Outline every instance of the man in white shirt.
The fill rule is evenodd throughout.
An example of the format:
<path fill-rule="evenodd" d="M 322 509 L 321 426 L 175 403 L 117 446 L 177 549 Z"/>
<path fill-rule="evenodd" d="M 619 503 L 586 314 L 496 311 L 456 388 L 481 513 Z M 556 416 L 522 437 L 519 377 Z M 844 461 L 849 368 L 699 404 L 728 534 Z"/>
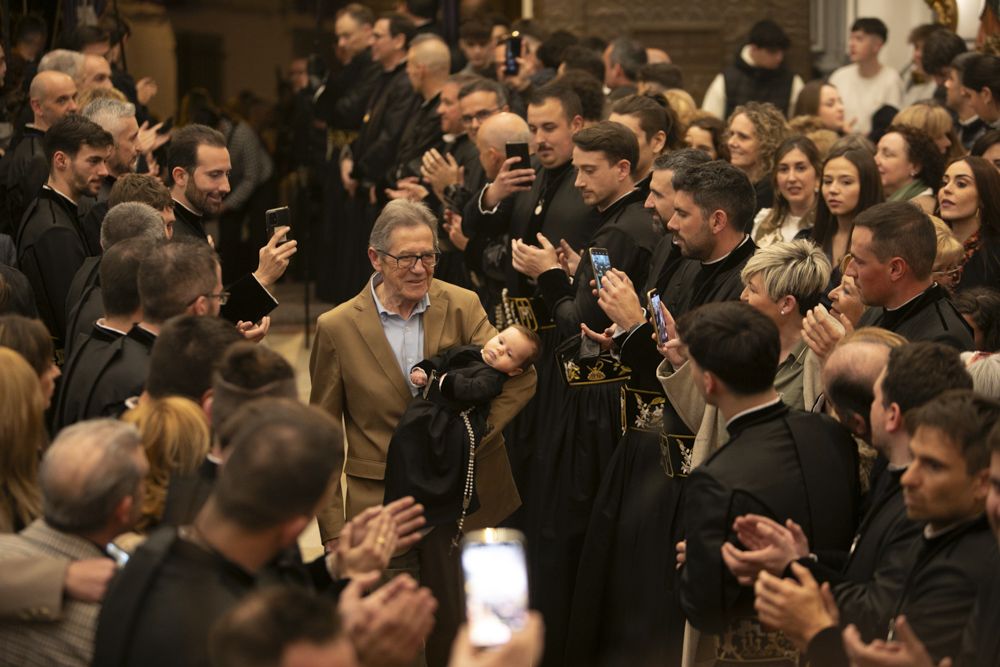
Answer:
<path fill-rule="evenodd" d="M 858 18 L 852 26 L 849 41 L 849 55 L 852 64 L 839 68 L 828 79 L 839 91 L 845 107 L 845 115 L 849 122 L 855 120 L 854 131 L 866 135 L 871 131 L 873 113 L 883 106 L 902 107 L 903 82 L 895 70 L 878 62 L 878 55 L 887 38 L 887 28 L 879 18 Z"/>

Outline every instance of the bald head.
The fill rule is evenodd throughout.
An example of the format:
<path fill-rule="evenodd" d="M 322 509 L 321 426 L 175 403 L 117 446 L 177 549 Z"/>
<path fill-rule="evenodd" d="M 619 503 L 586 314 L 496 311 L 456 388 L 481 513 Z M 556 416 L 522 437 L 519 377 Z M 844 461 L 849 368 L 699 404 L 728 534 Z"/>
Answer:
<path fill-rule="evenodd" d="M 61 531 L 81 535 L 124 532 L 135 519 L 141 506 L 140 483 L 147 473 L 148 467 L 139 432 L 132 426 L 116 420 L 100 419 L 80 422 L 63 430 L 45 453 L 39 473 L 39 479 L 44 501 L 44 517 L 51 526 Z M 126 499 L 130 500 L 123 514 L 122 505 Z"/>
<path fill-rule="evenodd" d="M 516 114 L 508 112 L 500 112 L 486 119 L 476 133 L 475 142 L 480 155 L 480 161 L 486 174 L 489 179 L 495 179 L 507 157 L 506 150 L 506 143 L 530 143 L 532 138 L 529 128 L 525 120 Z"/>
<path fill-rule="evenodd" d="M 822 370 L 822 382 L 826 398 L 833 406 L 842 423 L 849 427 L 854 434 L 867 440 L 870 434 L 869 416 L 874 394 L 874 383 L 888 363 L 890 348 L 885 344 L 866 341 L 844 343 L 835 348 L 826 361 Z"/>
<path fill-rule="evenodd" d="M 77 86 L 72 77 L 62 72 L 54 70 L 40 71 L 32 80 L 29 89 L 29 99 L 33 114 L 33 124 L 38 130 L 47 131 L 49 127 L 65 115 L 77 111 L 76 99 L 77 93 Z"/>
<path fill-rule="evenodd" d="M 408 60 L 414 64 L 423 66 L 430 72 L 440 75 L 447 76 L 449 72 L 451 56 L 450 51 L 446 43 L 438 37 L 431 35 L 426 35 L 417 38 L 413 41 L 408 53 Z"/>

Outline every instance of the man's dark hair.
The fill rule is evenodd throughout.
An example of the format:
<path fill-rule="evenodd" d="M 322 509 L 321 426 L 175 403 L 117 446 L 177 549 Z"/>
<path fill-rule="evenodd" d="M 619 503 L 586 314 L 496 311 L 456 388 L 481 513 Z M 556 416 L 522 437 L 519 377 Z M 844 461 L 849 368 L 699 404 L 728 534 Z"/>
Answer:
<path fill-rule="evenodd" d="M 579 40 L 575 35 L 568 31 L 564 30 L 556 30 L 545 39 L 539 47 L 537 51 L 537 56 L 545 68 L 557 69 L 563 60 L 563 54 L 567 48 L 577 44 Z"/>
<path fill-rule="evenodd" d="M 958 351 L 951 347 L 939 343 L 922 341 L 909 343 L 891 350 L 882 384 L 883 405 L 887 407 L 893 403 L 897 404 L 904 415 L 950 389 L 973 389 L 973 381 L 966 369 Z"/>
<path fill-rule="evenodd" d="M 854 32 L 858 31 L 879 37 L 883 42 L 887 42 L 888 30 L 884 22 L 877 18 L 871 17 L 863 17 L 855 20 L 851 27 L 850 31 Z"/>
<path fill-rule="evenodd" d="M 240 406 L 252 400 L 267 397 L 297 399 L 297 391 L 294 370 L 281 355 L 266 347 L 244 340 L 229 346 L 218 363 L 212 380 L 213 396 L 211 415 L 213 431 L 220 434 L 227 419 L 234 414 Z M 225 440 L 223 447 L 229 445 Z"/>
<path fill-rule="evenodd" d="M 167 159 L 167 172 L 168 186 L 173 184 L 172 172 L 175 168 L 180 167 L 192 175 L 198 164 L 198 146 L 205 145 L 220 148 L 227 148 L 225 135 L 215 129 L 201 124 L 190 124 L 174 131 L 170 141 Z"/>
<path fill-rule="evenodd" d="M 972 320 L 976 327 L 981 333 L 983 343 L 980 351 L 987 352 L 1000 352 L 1000 294 L 997 290 L 986 287 L 977 287 L 964 290 L 954 296 L 953 302 L 958 312 Z"/>
<path fill-rule="evenodd" d="M 572 70 L 579 70 L 587 73 L 594 77 L 598 82 L 603 82 L 605 71 L 604 62 L 600 55 L 591 49 L 579 44 L 573 44 L 565 48 L 562 54 L 562 62 L 565 66 L 566 73 Z"/>
<path fill-rule="evenodd" d="M 47 163 L 51 170 L 53 158 L 56 152 L 61 152 L 74 158 L 84 145 L 94 148 L 110 148 L 114 143 L 113 137 L 99 125 L 79 114 L 67 114 L 52 125 L 45 133 L 43 144 Z"/>
<path fill-rule="evenodd" d="M 138 274 L 138 285 L 145 320 L 154 323 L 161 323 L 184 312 L 198 297 L 213 293 L 216 286 L 218 258 L 214 251 L 202 241 L 182 239 L 159 245 L 147 256 Z"/>
<path fill-rule="evenodd" d="M 242 336 L 231 323 L 220 318 L 207 316 L 183 315 L 167 321 L 157 338 L 152 350 L 146 388 L 149 395 L 154 398 L 176 395 L 200 402 L 206 391 L 210 388 L 215 365 L 230 345 L 241 340 Z"/>
<path fill-rule="evenodd" d="M 941 28 L 930 33 L 924 40 L 921 55 L 922 67 L 929 75 L 945 76 L 954 58 L 968 51 L 964 40 L 952 31 Z"/>
<path fill-rule="evenodd" d="M 916 46 L 923 44 L 931 34 L 939 30 L 947 30 L 943 25 L 935 23 L 929 23 L 925 24 L 919 24 L 912 28 L 908 36 L 907 43 Z"/>
<path fill-rule="evenodd" d="M 122 316 L 132 314 L 140 308 L 141 302 L 138 284 L 138 276 L 140 267 L 155 250 L 158 244 L 142 237 L 126 239 L 116 243 L 104 252 L 100 265 L 101 295 L 105 317 Z"/>
<path fill-rule="evenodd" d="M 705 152 L 695 149 L 688 148 L 674 151 L 657 156 L 654 160 L 653 165 L 653 171 L 666 170 L 670 170 L 676 173 L 703 165 L 711 161 L 711 159 Z"/>
<path fill-rule="evenodd" d="M 990 130 L 985 133 L 975 141 L 970 152 L 972 156 L 982 157 L 989 148 L 995 144 L 1000 143 L 1000 130 Z"/>
<path fill-rule="evenodd" d="M 870 229 L 872 234 L 872 249 L 879 261 L 884 263 L 893 257 L 899 257 L 904 260 L 917 280 L 924 280 L 930 276 L 937 250 L 936 232 L 930 218 L 919 208 L 907 202 L 898 201 L 877 204 L 857 215 L 854 224 L 855 228 L 862 227 Z"/>
<path fill-rule="evenodd" d="M 233 437 L 230 447 L 231 452 L 214 487 L 212 498 L 223 516 L 245 530 L 253 531 L 273 528 L 295 517 L 312 517 L 319 502 L 343 466 L 343 436 L 339 423 L 321 409 L 287 399 L 264 398 L 244 405 L 230 419 L 241 425 Z"/>
<path fill-rule="evenodd" d="M 16 268 L 0 263 L 0 315 L 13 314 L 34 318 L 38 317 L 37 307 L 33 289 L 27 277 Z"/>
<path fill-rule="evenodd" d="M 601 152 L 612 166 L 623 160 L 627 160 L 630 165 L 630 173 L 634 173 L 638 161 L 639 151 L 638 142 L 634 133 L 623 124 L 610 121 L 601 121 L 574 134 L 572 138 L 575 146 L 584 151 L 593 152 Z"/>
<path fill-rule="evenodd" d="M 410 13 L 422 19 L 434 20 L 437 16 L 439 7 L 439 0 L 406 0 L 405 4 Z"/>
<path fill-rule="evenodd" d="M 775 22 L 769 19 L 764 19 L 754 24 L 751 29 L 748 36 L 747 43 L 762 49 L 773 50 L 786 51 L 791 47 L 791 42 L 788 36 L 782 28 Z"/>
<path fill-rule="evenodd" d="M 360 25 L 365 25 L 372 26 L 375 21 L 375 14 L 368 6 L 359 3 L 353 2 L 346 5 L 337 12 L 336 18 L 347 15 Z"/>
<path fill-rule="evenodd" d="M 467 96 L 477 92 L 486 92 L 494 94 L 499 109 L 508 104 L 508 96 L 505 87 L 497 81 L 477 76 L 474 80 L 462 86 L 458 95 L 459 100 Z"/>
<path fill-rule="evenodd" d="M 416 35 L 416 30 L 412 21 L 404 15 L 396 12 L 389 12 L 381 14 L 378 18 L 388 21 L 389 34 L 392 39 L 400 35 L 404 35 L 404 40 L 403 49 L 407 48 L 411 40 Z"/>
<path fill-rule="evenodd" d="M 613 65 L 617 64 L 621 65 L 625 77 L 631 81 L 637 81 L 638 69 L 649 61 L 645 48 L 636 40 L 626 37 L 618 37 L 611 42 L 611 50 L 609 56 L 609 63 Z"/>
<path fill-rule="evenodd" d="M 715 374 L 735 395 L 749 395 L 759 393 L 773 387 L 780 353 L 780 339 L 777 327 L 769 318 L 750 306 L 740 302 L 719 302 L 704 305 L 680 317 L 677 322 L 677 333 L 687 347 L 690 356 L 700 368 Z"/>
<path fill-rule="evenodd" d="M 75 51 L 83 51 L 86 47 L 96 44 L 110 43 L 111 40 L 108 32 L 100 27 L 95 25 L 79 25 L 65 36 L 62 41 L 65 48 Z"/>
<path fill-rule="evenodd" d="M 329 598 L 296 586 L 271 586 L 254 592 L 245 597 L 214 624 L 209 636 L 209 653 L 213 667 L 273 667 L 281 664 L 283 654 L 290 646 L 302 643 L 323 646 L 342 636 L 342 625 L 335 603 Z"/>
<path fill-rule="evenodd" d="M 727 214 L 729 225 L 738 230 L 748 231 L 752 225 L 755 208 L 756 196 L 753 187 L 745 173 L 727 162 L 714 160 L 697 167 L 674 174 L 672 182 L 675 191 L 681 190 L 689 193 L 705 218 L 709 217 L 714 210 L 723 210 Z"/>
<path fill-rule="evenodd" d="M 492 34 L 492 25 L 482 17 L 474 17 L 462 22 L 459 29 L 459 35 L 460 39 L 470 44 L 477 45 L 489 44 Z"/>
<path fill-rule="evenodd" d="M 541 106 L 549 99 L 557 99 L 561 105 L 567 121 L 572 121 L 573 117 L 583 115 L 580 98 L 574 90 L 557 79 L 534 90 L 528 100 L 528 106 Z"/>
<path fill-rule="evenodd" d="M 995 101 L 1000 99 L 1000 57 L 990 54 L 976 54 L 976 57 L 968 59 L 960 75 L 963 86 L 978 92 L 985 88 L 989 88 Z"/>
<path fill-rule="evenodd" d="M 677 65 L 670 63 L 650 63 L 639 68 L 637 81 L 655 83 L 660 85 L 665 89 L 683 89 L 683 74 L 681 69 Z"/>
<path fill-rule="evenodd" d="M 665 132 L 665 147 L 672 149 L 678 148 L 682 145 L 683 141 L 679 120 L 673 110 L 662 96 L 638 95 L 630 95 L 619 99 L 612 105 L 611 112 L 617 114 L 634 116 L 639 122 L 640 127 L 646 136 L 647 141 L 659 131 Z"/>
<path fill-rule="evenodd" d="M 137 202 L 147 204 L 157 211 L 173 207 L 173 202 L 169 190 L 155 177 L 149 174 L 126 173 L 117 178 L 111 189 L 108 200 L 109 209 L 120 203 L 129 202 Z"/>
<path fill-rule="evenodd" d="M 559 82 L 569 87 L 576 93 L 580 100 L 582 110 L 581 115 L 584 120 L 590 122 L 597 122 L 603 119 L 605 99 L 602 82 L 594 78 L 588 73 L 582 70 L 568 70 L 559 78 Z"/>
<path fill-rule="evenodd" d="M 991 430 L 1000 420 L 1000 402 L 975 393 L 970 389 L 956 389 L 945 392 L 906 414 L 907 429 L 911 435 L 920 427 L 937 429 L 947 438 L 960 446 L 969 474 L 974 475 L 990 466 L 990 447 L 988 443 Z"/>
<path fill-rule="evenodd" d="M 36 35 L 41 35 L 44 42 L 48 34 L 48 30 L 46 20 L 35 14 L 26 14 L 20 18 L 17 22 L 14 30 L 12 42 L 16 45 Z"/>

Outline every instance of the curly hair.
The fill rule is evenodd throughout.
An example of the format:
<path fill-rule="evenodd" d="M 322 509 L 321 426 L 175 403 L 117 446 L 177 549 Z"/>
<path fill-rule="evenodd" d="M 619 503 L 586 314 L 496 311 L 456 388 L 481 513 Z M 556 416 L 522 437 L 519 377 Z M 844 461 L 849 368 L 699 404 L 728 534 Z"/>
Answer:
<path fill-rule="evenodd" d="M 763 103 L 753 101 L 737 106 L 727 120 L 727 126 L 731 124 L 735 117 L 742 114 L 754 125 L 757 139 L 759 144 L 758 153 L 758 165 L 762 174 L 770 174 L 774 167 L 776 151 L 784 140 L 788 130 L 787 123 L 781 111 L 771 103 Z"/>
<path fill-rule="evenodd" d="M 821 182 L 822 165 L 818 150 L 813 141 L 803 135 L 796 135 L 788 138 L 781 144 L 775 154 L 775 165 L 771 173 L 771 177 L 774 194 L 774 199 L 770 214 L 760 223 L 754 241 L 779 229 L 784 219 L 790 212 L 790 205 L 781 193 L 777 182 L 778 170 L 777 165 L 786 155 L 794 150 L 799 150 L 804 154 L 814 170 L 817 186 Z M 802 227 L 812 227 L 816 209 L 815 204 L 807 214 Z"/>
<path fill-rule="evenodd" d="M 886 130 L 883 136 L 893 133 L 899 134 L 903 139 L 906 145 L 907 159 L 919 168 L 914 178 L 921 181 L 936 193 L 940 186 L 945 167 L 944 162 L 944 157 L 927 131 L 912 126 L 892 123 Z"/>

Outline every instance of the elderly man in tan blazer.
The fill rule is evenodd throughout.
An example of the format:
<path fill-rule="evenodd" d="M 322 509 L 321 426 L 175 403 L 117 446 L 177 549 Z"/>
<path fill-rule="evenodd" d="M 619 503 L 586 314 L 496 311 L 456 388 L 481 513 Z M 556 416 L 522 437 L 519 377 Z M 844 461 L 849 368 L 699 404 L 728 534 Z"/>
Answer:
<path fill-rule="evenodd" d="M 432 278 L 439 255 L 435 219 L 426 206 L 398 199 L 386 205 L 373 227 L 368 254 L 375 274 L 355 298 L 320 316 L 311 357 L 312 401 L 344 421 L 347 439 L 345 495 L 339 487 L 330 506 L 317 517 L 324 543 L 335 541 L 346 520 L 383 500 L 386 455 L 391 436 L 417 388 L 409 384 L 409 369 L 423 359 L 453 346 L 484 343 L 496 333 L 474 293 Z M 533 395 L 536 378 L 533 369 L 507 382 L 501 395 L 493 401 L 488 419 L 489 433 L 478 446 L 476 458 L 476 488 L 481 508 L 465 521 L 466 531 L 496 525 L 521 505 L 500 432 Z M 457 531 L 443 525 L 430 532 L 415 549 L 415 554 L 396 559 L 393 565 L 417 571 L 422 583 L 431 587 L 440 605 L 435 629 L 427 645 L 428 665 L 446 664 L 450 643 L 463 616 L 457 555 L 448 548 Z"/>

